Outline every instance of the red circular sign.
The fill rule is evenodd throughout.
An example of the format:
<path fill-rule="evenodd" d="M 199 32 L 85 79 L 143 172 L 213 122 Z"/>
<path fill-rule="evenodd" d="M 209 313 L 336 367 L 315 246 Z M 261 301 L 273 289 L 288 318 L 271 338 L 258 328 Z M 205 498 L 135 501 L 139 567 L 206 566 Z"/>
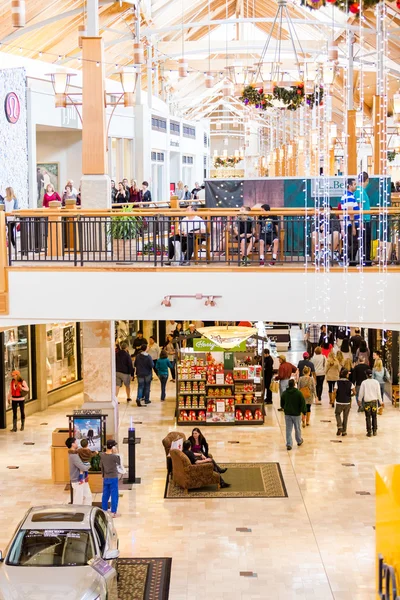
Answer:
<path fill-rule="evenodd" d="M 17 95 L 13 92 L 10 93 L 8 93 L 5 99 L 5 111 L 7 120 L 14 125 L 19 120 L 20 114 L 20 103 Z"/>

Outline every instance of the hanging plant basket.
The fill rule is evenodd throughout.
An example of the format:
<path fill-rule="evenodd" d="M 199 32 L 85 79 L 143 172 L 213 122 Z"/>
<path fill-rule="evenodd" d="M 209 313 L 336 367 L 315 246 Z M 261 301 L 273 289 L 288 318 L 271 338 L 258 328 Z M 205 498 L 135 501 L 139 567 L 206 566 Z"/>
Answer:
<path fill-rule="evenodd" d="M 264 94 L 263 88 L 257 88 L 251 85 L 246 86 L 243 90 L 240 100 L 247 106 L 254 106 L 259 109 L 264 110 L 274 107 L 274 101 L 278 101 L 282 104 L 282 108 L 289 110 L 297 110 L 306 101 L 307 106 L 313 107 L 315 105 L 319 106 L 323 104 L 323 89 L 320 85 L 313 94 L 305 94 L 303 83 L 299 83 L 293 86 L 285 87 L 274 86 L 272 94 Z"/>

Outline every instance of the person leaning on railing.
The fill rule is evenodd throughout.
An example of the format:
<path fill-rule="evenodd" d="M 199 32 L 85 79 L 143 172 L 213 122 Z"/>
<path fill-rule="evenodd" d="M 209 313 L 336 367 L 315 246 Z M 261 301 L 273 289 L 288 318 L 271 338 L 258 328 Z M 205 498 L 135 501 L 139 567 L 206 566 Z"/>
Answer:
<path fill-rule="evenodd" d="M 175 253 L 175 243 L 180 242 L 181 246 L 181 250 L 185 255 L 185 260 L 186 264 L 191 259 L 194 248 L 194 237 L 197 232 L 204 233 L 205 235 L 206 229 L 205 222 L 200 216 L 196 214 L 197 210 L 196 207 L 189 206 L 186 211 L 186 215 L 179 224 L 179 229 L 177 233 L 169 237 L 168 248 L 168 261 L 164 264 L 170 264 L 170 262 L 173 258 Z"/>

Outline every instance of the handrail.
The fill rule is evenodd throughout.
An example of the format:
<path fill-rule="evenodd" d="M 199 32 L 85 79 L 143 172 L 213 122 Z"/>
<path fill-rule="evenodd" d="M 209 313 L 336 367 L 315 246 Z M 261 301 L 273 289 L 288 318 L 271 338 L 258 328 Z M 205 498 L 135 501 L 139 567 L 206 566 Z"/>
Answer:
<path fill-rule="evenodd" d="M 109 217 L 150 216 L 166 216 L 177 217 L 188 216 L 187 209 L 171 209 L 167 208 L 151 209 L 134 209 L 131 211 L 122 213 L 118 210 L 110 209 L 71 209 L 62 207 L 58 209 L 43 208 L 37 209 L 22 209 L 11 212 L 13 215 L 17 215 L 21 217 L 36 217 L 59 216 L 74 217 L 72 216 L 99 217 Z M 264 216 L 268 214 L 279 216 L 303 216 L 312 217 L 316 212 L 314 207 L 304 208 L 280 207 L 271 209 L 269 213 L 259 208 L 253 209 L 247 213 L 242 213 L 237 209 L 228 209 L 214 208 L 198 209 L 196 213 L 203 217 L 232 216 Z M 360 212 L 349 210 L 345 214 L 353 215 L 378 215 L 383 212 L 378 208 L 374 208 Z M 384 212 L 385 214 L 392 215 L 400 214 L 400 209 L 397 207 L 387 207 Z M 342 216 L 346 211 L 337 210 L 330 210 L 328 214 Z"/>

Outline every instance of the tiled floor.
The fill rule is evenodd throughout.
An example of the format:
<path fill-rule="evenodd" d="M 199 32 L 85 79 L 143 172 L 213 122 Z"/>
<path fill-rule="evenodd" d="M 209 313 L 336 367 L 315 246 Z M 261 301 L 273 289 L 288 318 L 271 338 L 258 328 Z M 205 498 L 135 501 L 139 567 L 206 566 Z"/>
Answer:
<path fill-rule="evenodd" d="M 143 443 L 137 447 L 137 474 L 143 481 L 131 491 L 124 491 L 119 506 L 122 515 L 117 521 L 122 556 L 173 556 L 170 600 L 292 600 L 374 600 L 375 537 L 373 528 L 375 515 L 374 465 L 400 462 L 398 431 L 400 427 L 400 412 L 388 406 L 379 423 L 379 433 L 376 438 L 366 439 L 364 417 L 353 408 L 350 415 L 348 437 L 337 443 L 335 421 L 325 390 L 323 406 L 313 406 L 311 427 L 304 430 L 305 444 L 289 453 L 285 450 L 283 414 L 277 411 L 277 398 L 274 407 L 268 407 L 264 427 L 208 427 L 206 433 L 213 454 L 222 462 L 279 461 L 289 494 L 287 499 L 164 500 L 165 458 L 161 440 L 174 426 L 173 384 L 169 384 L 170 398 L 162 405 L 158 400 L 158 387 L 154 386 L 151 405 L 141 409 L 127 405 L 121 392 L 120 416 L 121 420 L 120 439 L 125 436 L 131 416 L 142 423 L 136 426 Z M 31 505 L 68 502 L 69 498 L 64 486 L 51 484 L 50 446 L 52 429 L 67 424 L 65 415 L 83 400 L 76 397 L 29 418 L 25 433 L 0 432 L 1 473 L 0 512 L 0 548 L 4 548 L 24 511 Z M 241 571 L 253 571 L 254 577 L 239 576 Z M 237 527 L 251 528 L 251 533 L 236 532 Z M 370 496 L 357 496 L 356 491 L 370 491 Z M 19 465 L 19 470 L 8 470 L 6 465 Z M 34 442 L 35 446 L 25 446 L 22 442 Z M 238 440 L 240 444 L 227 444 L 232 440 Z M 128 448 L 122 446 L 125 457 Z M 342 466 L 353 462 L 353 467 Z"/>

